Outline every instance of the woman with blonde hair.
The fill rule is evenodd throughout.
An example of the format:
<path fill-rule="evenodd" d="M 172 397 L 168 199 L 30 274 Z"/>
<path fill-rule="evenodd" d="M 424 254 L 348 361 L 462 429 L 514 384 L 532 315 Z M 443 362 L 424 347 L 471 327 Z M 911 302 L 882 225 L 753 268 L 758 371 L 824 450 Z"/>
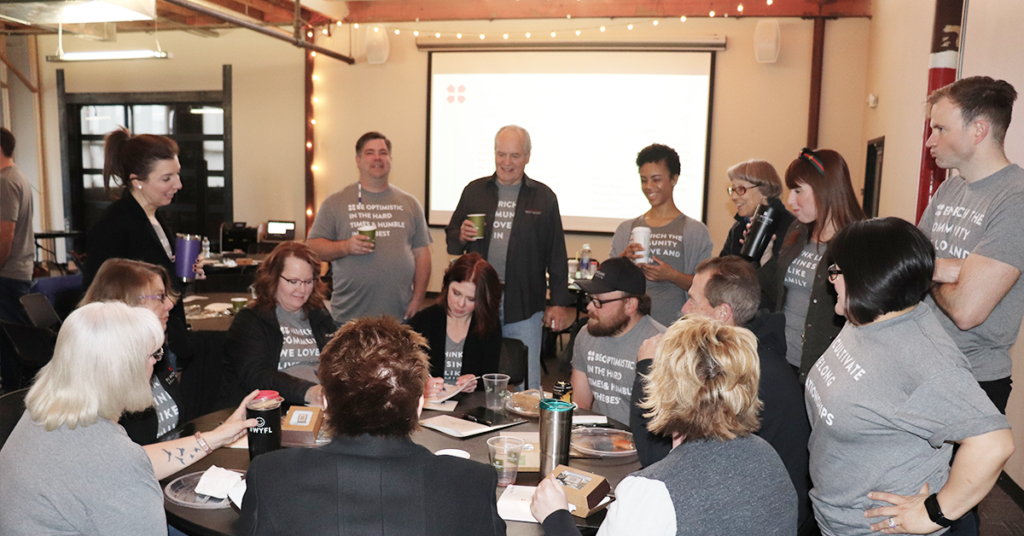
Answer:
<path fill-rule="evenodd" d="M 84 305 L 68 316 L 59 333 L 53 360 L 40 371 L 25 400 L 26 410 L 0 453 L 0 534 L 11 536 L 42 534 L 106 534 L 167 535 L 160 480 L 204 457 L 214 445 L 219 446 L 243 434 L 247 426 L 255 426 L 255 420 L 243 420 L 244 413 L 236 412 L 227 422 L 211 432 L 143 448 L 132 442 L 117 422 L 123 412 L 140 411 L 154 404 L 148 380 L 162 348 L 163 328 L 152 312 L 113 301 Z"/>
<path fill-rule="evenodd" d="M 787 471 L 772 446 L 752 433 L 760 427 L 758 389 L 760 373 L 756 339 L 750 331 L 689 314 L 671 326 L 660 343 L 644 389 L 646 397 L 641 406 L 649 411 L 649 430 L 673 437 L 673 449 L 666 458 L 624 479 L 616 488 L 616 498 L 599 530 L 598 535 L 633 534 L 731 534 L 794 535 L 797 529 L 797 497 Z M 550 476 L 539 486 L 530 509 L 548 535 L 579 534 L 568 512 L 564 488 Z"/>

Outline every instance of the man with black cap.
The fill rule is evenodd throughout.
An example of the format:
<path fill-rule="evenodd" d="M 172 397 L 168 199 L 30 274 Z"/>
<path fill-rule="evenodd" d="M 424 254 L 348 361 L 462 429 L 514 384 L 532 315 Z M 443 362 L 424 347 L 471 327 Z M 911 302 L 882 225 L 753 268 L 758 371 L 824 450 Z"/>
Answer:
<path fill-rule="evenodd" d="M 592 279 L 576 283 L 589 295 L 588 315 L 589 322 L 579 333 L 574 346 L 572 365 L 573 400 L 582 408 L 589 409 L 622 423 L 628 423 L 638 350 L 646 339 L 665 332 L 666 328 L 650 317 L 651 301 L 646 292 L 646 281 L 643 271 L 630 260 L 617 256 L 602 263 Z"/>

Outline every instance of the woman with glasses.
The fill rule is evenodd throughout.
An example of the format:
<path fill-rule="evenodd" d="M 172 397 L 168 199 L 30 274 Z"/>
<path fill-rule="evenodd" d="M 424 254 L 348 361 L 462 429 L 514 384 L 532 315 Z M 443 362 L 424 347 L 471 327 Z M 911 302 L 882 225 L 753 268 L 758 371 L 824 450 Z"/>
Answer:
<path fill-rule="evenodd" d="M 827 245 L 834 235 L 853 222 L 866 219 L 854 193 L 847 164 L 838 152 L 826 149 L 813 151 L 805 148 L 786 170 L 785 181 L 790 191 L 787 203 L 797 220 L 790 228 L 778 255 L 771 258 L 759 271 L 764 307 L 784 312 L 786 319 L 787 360 L 799 373 L 802 381 L 811 366 L 829 345 L 844 325 L 843 317 L 835 314 L 836 297 L 829 287 L 826 269 L 831 262 L 826 252 Z"/>
<path fill-rule="evenodd" d="M 669 326 L 679 318 L 681 308 L 686 301 L 696 265 L 713 254 L 713 244 L 706 225 L 682 213 L 676 206 L 673 196 L 681 169 L 680 158 L 674 149 L 660 144 L 652 144 L 639 152 L 636 161 L 639 171 L 642 192 L 652 207 L 641 216 L 624 222 L 617 227 L 612 240 L 609 257 L 624 257 L 635 261 L 643 256 L 643 246 L 632 241 L 632 230 L 638 227 L 649 227 L 651 232 L 651 262 L 638 265 L 643 269 L 652 303 L 651 317 L 664 326 Z"/>
<path fill-rule="evenodd" d="M 913 225 L 896 217 L 852 223 L 836 234 L 829 246 L 829 277 L 838 296 L 835 312 L 844 316 L 848 322 L 807 375 L 805 400 L 812 427 L 809 446 L 814 512 L 824 535 L 866 535 L 878 530 L 886 533 L 939 534 L 977 535 L 977 525 L 970 510 L 988 494 L 1015 447 L 1009 425 L 974 379 L 969 362 L 935 317 L 940 313 L 921 301 L 931 288 L 936 253 L 929 239 Z M 949 465 L 955 443 L 960 446 Z"/>
<path fill-rule="evenodd" d="M 498 372 L 502 340 L 502 331 L 498 316 L 498 309 L 501 303 L 502 287 L 495 269 L 477 253 L 470 253 L 455 259 L 445 272 L 441 291 L 442 301 L 419 312 L 409 322 L 411 327 L 426 338 L 429 346 L 430 376 L 425 385 L 424 396 L 429 398 L 438 396 L 447 385 L 462 385 L 465 393 L 483 387 L 475 378 L 484 374 Z"/>
<path fill-rule="evenodd" d="M 766 205 L 775 209 L 779 219 L 776 235 L 771 255 L 777 256 L 781 250 L 782 242 L 781 237 L 785 237 L 790 226 L 796 219 L 785 207 L 779 196 L 782 191 L 782 182 L 775 169 L 769 162 L 762 160 L 750 160 L 734 165 L 726 171 L 730 181 L 728 192 L 731 199 L 736 206 L 737 212 L 734 218 L 736 222 L 730 230 L 719 256 L 738 255 L 742 248 L 742 240 L 748 224 L 758 206 Z"/>
<path fill-rule="evenodd" d="M 161 323 L 153 313 L 115 301 L 86 304 L 70 314 L 58 334 L 53 359 L 39 372 L 25 399 L 26 410 L 0 453 L 0 534 L 11 536 L 42 534 L 96 534 L 167 535 L 163 496 L 159 482 L 244 434 L 247 426 L 256 426 L 256 419 L 246 420 L 243 406 L 215 430 L 143 448 L 131 442 L 117 422 L 125 412 L 140 412 L 154 404 L 149 383 L 164 338 Z"/>
<path fill-rule="evenodd" d="M 284 242 L 275 248 L 257 270 L 253 287 L 255 298 L 235 318 L 228 332 L 225 349 L 229 365 L 229 382 L 242 387 L 238 394 L 255 389 L 276 390 L 290 404 L 322 406 L 321 388 L 316 375 L 321 350 L 336 329 L 324 301 L 324 286 L 320 279 L 321 260 L 307 245 L 295 242 Z"/>
<path fill-rule="evenodd" d="M 81 302 L 81 306 L 96 302 L 113 301 L 121 302 L 133 307 L 142 307 L 156 314 L 166 335 L 165 343 L 161 350 L 150 381 L 154 405 L 140 412 L 127 412 L 121 416 L 120 422 L 134 442 L 144 445 L 153 443 L 161 436 L 198 415 L 198 408 L 190 408 L 181 392 L 181 376 L 172 367 L 167 356 L 168 352 L 181 353 L 181 348 L 190 348 L 187 332 L 168 331 L 168 319 L 178 297 L 171 288 L 168 271 L 162 266 L 126 259 L 115 258 L 108 260 L 101 266 Z"/>

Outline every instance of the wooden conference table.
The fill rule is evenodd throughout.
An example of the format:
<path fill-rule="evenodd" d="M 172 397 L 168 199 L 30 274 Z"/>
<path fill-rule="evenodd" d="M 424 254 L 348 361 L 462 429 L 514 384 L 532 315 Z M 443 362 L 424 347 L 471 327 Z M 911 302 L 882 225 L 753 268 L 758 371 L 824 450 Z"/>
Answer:
<path fill-rule="evenodd" d="M 186 533 L 207 536 L 231 536 L 237 534 L 239 517 L 238 511 L 234 509 L 206 510 L 188 508 L 172 503 L 165 498 L 165 507 L 168 523 Z M 432 452 L 448 448 L 455 448 L 469 452 L 472 460 L 487 464 L 489 460 L 486 440 L 500 433 L 500 431 L 464 439 L 454 438 L 430 429 L 423 429 L 413 434 L 412 439 Z M 570 466 L 605 476 L 614 490 L 622 479 L 640 468 L 638 459 L 634 456 L 620 459 L 570 459 Z M 160 482 L 162 488 L 178 477 L 204 470 L 213 465 L 231 469 L 247 470 L 249 465 L 248 450 L 221 448 L 184 470 Z M 182 435 L 190 435 L 197 431 L 212 430 L 230 414 L 230 410 L 223 410 L 196 419 L 185 425 Z M 507 521 L 507 534 L 517 536 L 542 535 L 543 531 L 540 524 Z M 484 392 L 477 392 L 463 396 L 456 411 L 462 411 L 484 404 Z M 606 512 L 602 511 L 585 519 L 573 518 L 579 526 L 598 527 L 603 519 Z M 520 473 L 515 484 L 536 486 L 540 481 L 540 473 Z M 531 418 L 528 422 L 505 429 L 511 431 L 530 432 L 539 430 L 539 419 Z M 434 411 L 424 410 L 422 419 L 442 414 Z M 500 487 L 497 491 L 499 496 L 502 491 Z"/>

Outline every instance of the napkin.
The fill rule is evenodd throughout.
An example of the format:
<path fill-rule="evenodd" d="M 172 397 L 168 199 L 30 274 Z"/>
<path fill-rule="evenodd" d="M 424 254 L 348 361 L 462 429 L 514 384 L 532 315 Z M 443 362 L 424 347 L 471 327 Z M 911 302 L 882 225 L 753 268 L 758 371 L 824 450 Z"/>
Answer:
<path fill-rule="evenodd" d="M 230 489 L 240 482 L 243 479 L 239 473 L 215 466 L 211 466 L 203 475 L 196 487 L 196 493 L 209 496 L 220 499 L 226 498 Z"/>

